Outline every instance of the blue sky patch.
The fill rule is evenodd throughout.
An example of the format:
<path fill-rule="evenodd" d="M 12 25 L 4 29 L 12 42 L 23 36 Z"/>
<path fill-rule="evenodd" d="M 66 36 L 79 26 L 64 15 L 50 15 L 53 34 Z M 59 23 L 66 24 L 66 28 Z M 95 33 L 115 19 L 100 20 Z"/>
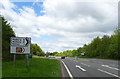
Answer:
<path fill-rule="evenodd" d="M 42 35 L 41 37 L 37 38 L 32 38 L 33 41 L 40 42 L 38 41 L 43 42 L 48 41 L 53 42 L 57 42 L 58 41 L 57 38 L 53 37 L 54 36 Z"/>
<path fill-rule="evenodd" d="M 44 9 L 42 5 L 43 5 L 43 2 L 35 2 L 37 3 L 31 2 L 13 2 L 17 7 L 17 9 L 12 9 L 17 13 L 19 13 L 19 9 L 23 9 L 23 6 L 29 7 L 33 9 L 34 9 L 34 10 L 37 15 L 38 16 L 42 16 L 46 13 L 39 12 Z"/>

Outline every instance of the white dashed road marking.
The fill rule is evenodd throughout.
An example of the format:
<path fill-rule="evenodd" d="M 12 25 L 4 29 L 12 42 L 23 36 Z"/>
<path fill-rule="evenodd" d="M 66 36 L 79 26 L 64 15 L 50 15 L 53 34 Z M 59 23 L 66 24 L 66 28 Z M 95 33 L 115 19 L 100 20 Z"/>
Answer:
<path fill-rule="evenodd" d="M 80 64 L 87 66 L 88 67 L 89 67 L 91 66 L 83 63 Z"/>
<path fill-rule="evenodd" d="M 108 72 L 100 69 L 97 69 L 100 71 L 108 74 L 116 77 L 120 78 L 119 76 Z"/>
<path fill-rule="evenodd" d="M 120 70 L 120 69 L 108 66 L 109 65 L 100 65 L 104 67 L 105 67 L 116 70 Z"/>

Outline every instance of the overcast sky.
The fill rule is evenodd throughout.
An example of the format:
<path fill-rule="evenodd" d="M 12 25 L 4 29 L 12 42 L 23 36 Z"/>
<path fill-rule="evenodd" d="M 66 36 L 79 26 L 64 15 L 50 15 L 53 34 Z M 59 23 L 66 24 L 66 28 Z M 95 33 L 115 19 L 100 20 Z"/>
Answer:
<path fill-rule="evenodd" d="M 76 49 L 79 47 L 81 47 L 85 44 L 89 44 L 92 40 L 94 38 L 98 36 L 101 37 L 104 35 L 111 35 L 114 33 L 113 32 L 118 24 L 118 0 L 83 0 L 85 1 L 79 0 L 36 0 L 34 3 L 33 1 L 29 2 L 18 2 L 6 0 L 1 0 L 0 3 L 0 10 L 5 19 L 9 21 L 12 27 L 16 34 L 16 36 L 23 37 L 31 37 L 32 39 L 32 43 L 37 43 L 45 52 L 47 51 L 51 52 L 56 51 L 60 52 L 65 50 L 69 50 Z"/>

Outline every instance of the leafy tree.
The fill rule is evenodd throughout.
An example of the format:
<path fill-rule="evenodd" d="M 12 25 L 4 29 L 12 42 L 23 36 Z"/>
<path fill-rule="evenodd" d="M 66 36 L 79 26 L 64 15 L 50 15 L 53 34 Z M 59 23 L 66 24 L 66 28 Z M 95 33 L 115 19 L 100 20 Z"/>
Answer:
<path fill-rule="evenodd" d="M 110 37 L 106 35 L 104 35 L 101 40 L 102 40 L 101 43 L 101 56 L 107 58 L 108 58 L 107 55 L 106 56 L 110 43 Z"/>
<path fill-rule="evenodd" d="M 60 53 L 57 53 L 54 55 L 59 56 L 67 56 L 69 57 L 80 56 L 81 53 L 85 53 L 85 54 L 84 58 L 85 57 L 91 58 L 89 57 L 94 58 L 105 58 L 116 59 L 120 59 L 120 53 L 119 55 L 120 51 L 120 29 L 117 29 L 113 32 L 115 33 L 111 36 L 105 35 L 101 38 L 97 37 L 93 39 L 91 43 L 87 45 L 86 44 L 82 47 L 79 47 L 76 51 L 75 49 L 73 50 L 67 50 Z M 75 53 L 78 52 L 78 54 Z"/>
<path fill-rule="evenodd" d="M 118 58 L 120 55 L 118 53 L 118 36 L 116 35 L 112 35 L 110 39 L 110 43 L 107 54 L 108 57 L 114 59 L 118 59 Z"/>
<path fill-rule="evenodd" d="M 2 18 L 2 59 L 4 60 L 8 60 L 12 59 L 13 54 L 12 56 L 10 53 L 10 39 L 11 37 L 15 37 L 15 34 L 9 23 L 4 19 L 4 17 L 0 17 L 1 18 Z"/>
<path fill-rule="evenodd" d="M 31 44 L 31 49 L 30 47 L 31 50 L 30 51 L 32 55 L 44 56 L 45 54 L 40 47 L 41 46 L 39 46 L 36 44 Z"/>
<path fill-rule="evenodd" d="M 52 55 L 54 56 L 59 52 L 53 52 Z"/>
<path fill-rule="evenodd" d="M 117 32 L 118 40 L 117 38 L 118 42 L 118 58 L 120 61 L 120 25 L 118 29 L 117 28 Z"/>
<path fill-rule="evenodd" d="M 2 60 L 2 18 L 0 18 L 0 57 Z M 1 17 L 1 16 L 0 15 L 0 17 Z"/>
<path fill-rule="evenodd" d="M 97 57 L 101 55 L 101 39 L 98 37 L 94 39 L 91 43 L 88 48 L 89 51 L 88 54 L 89 52 L 88 56 L 93 57 Z"/>

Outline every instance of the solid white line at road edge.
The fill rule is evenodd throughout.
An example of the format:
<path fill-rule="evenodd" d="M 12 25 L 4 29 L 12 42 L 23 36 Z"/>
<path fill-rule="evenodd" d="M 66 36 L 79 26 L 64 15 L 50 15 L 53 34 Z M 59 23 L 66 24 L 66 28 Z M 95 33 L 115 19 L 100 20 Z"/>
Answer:
<path fill-rule="evenodd" d="M 75 66 L 83 71 L 87 71 L 86 70 L 77 65 Z"/>
<path fill-rule="evenodd" d="M 120 78 L 119 76 L 108 72 L 100 69 L 97 69 L 100 71 L 108 74 L 116 77 Z"/>
<path fill-rule="evenodd" d="M 74 79 L 71 73 L 65 63 L 61 60 L 67 71 L 71 79 Z"/>

